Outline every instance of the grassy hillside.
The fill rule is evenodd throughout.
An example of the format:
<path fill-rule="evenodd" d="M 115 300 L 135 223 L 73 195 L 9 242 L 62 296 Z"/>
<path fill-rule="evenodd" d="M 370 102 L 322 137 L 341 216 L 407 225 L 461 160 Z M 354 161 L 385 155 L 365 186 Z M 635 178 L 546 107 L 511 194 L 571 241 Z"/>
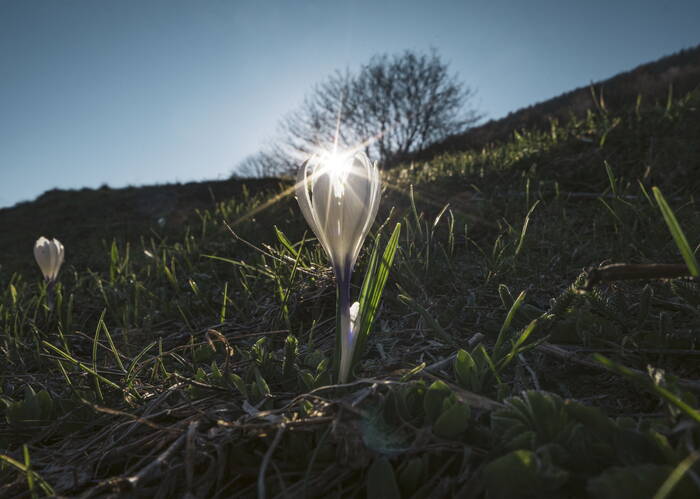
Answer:
<path fill-rule="evenodd" d="M 0 252 L 3 256 L 0 262 L 0 274 L 8 275 L 16 271 L 31 274 L 38 272 L 37 266 L 27 256 L 39 234 L 60 239 L 69 250 L 68 262 L 80 263 L 81 267 L 104 271 L 108 262 L 104 258 L 104 250 L 109 248 L 113 240 L 138 244 L 143 238 L 161 240 L 171 236 L 181 239 L 183 229 L 188 222 L 197 218 L 197 211 L 215 208 L 220 203 L 234 197 L 245 199 L 251 193 L 275 190 L 279 187 L 279 181 L 274 179 L 250 179 L 245 182 L 215 181 L 113 189 L 105 186 L 99 189 L 63 190 L 56 189 L 46 192 L 34 201 L 21 203 L 9 208 L 0 209 Z"/>
<path fill-rule="evenodd" d="M 372 235 L 382 248 L 397 222 L 402 223 L 399 247 L 365 356 L 351 384 L 335 385 L 332 374 L 336 291 L 327 262 L 284 185 L 220 183 L 205 188 L 182 186 L 150 191 L 120 190 L 47 194 L 38 202 L 0 211 L 3 263 L 0 274 L 1 393 L 6 424 L 0 428 L 0 496 L 9 497 L 52 495 L 88 497 L 286 497 L 691 498 L 699 496 L 700 392 L 697 340 L 700 329 L 700 285 L 689 278 L 610 281 L 586 288 L 586 269 L 607 263 L 684 263 L 651 191 L 659 186 L 694 249 L 700 239 L 700 209 L 695 198 L 700 182 L 700 94 L 697 90 L 666 101 L 611 110 L 600 103 L 580 118 L 518 133 L 513 139 L 470 152 L 450 153 L 387 171 L 381 207 Z M 52 309 L 32 262 L 31 240 L 43 233 L 64 239 L 67 256 Z M 369 239 L 356 268 L 356 295 L 374 242 Z M 198 200 L 198 212 L 177 208 L 189 195 Z"/>
<path fill-rule="evenodd" d="M 602 102 L 613 110 L 634 107 L 639 99 L 645 102 L 665 102 L 671 95 L 682 96 L 700 87 L 700 45 L 642 65 L 605 80 L 588 84 L 547 100 L 510 113 L 504 118 L 493 120 L 471 129 L 462 134 L 451 136 L 417 155 L 417 159 L 429 159 L 437 154 L 481 148 L 491 143 L 511 140 L 514 130 L 547 130 L 552 120 L 567 122 L 571 116 L 583 118 L 587 111 L 595 108 L 597 102 Z"/>

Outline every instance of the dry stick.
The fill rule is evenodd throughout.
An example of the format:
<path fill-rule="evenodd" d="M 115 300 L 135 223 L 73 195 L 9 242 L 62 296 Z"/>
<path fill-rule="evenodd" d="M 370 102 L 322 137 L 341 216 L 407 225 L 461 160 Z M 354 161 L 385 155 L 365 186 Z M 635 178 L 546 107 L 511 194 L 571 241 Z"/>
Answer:
<path fill-rule="evenodd" d="M 188 432 L 183 432 L 170 446 L 153 461 L 136 474 L 127 478 L 127 483 L 128 481 L 134 490 L 140 483 L 150 478 L 157 473 L 170 457 L 174 455 L 184 444 L 187 438 Z"/>
<path fill-rule="evenodd" d="M 446 358 L 429 365 L 424 368 L 424 370 L 429 371 L 437 371 L 448 365 L 453 362 L 457 355 L 456 353 L 455 353 Z M 481 333 L 475 333 L 468 341 L 468 346 L 473 347 L 481 341 L 485 336 Z M 489 307 L 489 309 L 493 310 L 493 307 Z"/>
<path fill-rule="evenodd" d="M 667 278 L 688 277 L 692 276 L 688 268 L 685 264 L 629 264 L 619 263 L 591 269 L 587 271 L 588 277 L 584 289 L 591 290 L 597 283 L 622 280 L 643 279 L 660 279 Z"/>
<path fill-rule="evenodd" d="M 602 371 L 609 372 L 609 370 L 599 363 L 586 359 L 577 357 L 574 352 L 567 351 L 566 349 L 548 343 L 544 343 L 534 348 L 541 352 L 563 360 L 569 361 L 590 368 Z M 678 385 L 687 388 L 695 390 L 700 390 L 700 382 L 681 378 L 677 378 Z M 637 369 L 626 367 L 631 371 L 638 375 L 647 376 L 644 372 Z"/>
<path fill-rule="evenodd" d="M 139 483 L 150 478 L 157 473 L 163 464 L 182 447 L 186 440 L 187 432 L 183 432 L 172 444 L 153 461 L 136 474 L 130 477 L 120 477 L 113 479 L 109 479 L 99 483 L 81 495 L 81 499 L 88 499 L 102 493 L 105 489 L 119 487 L 120 489 L 127 484 L 127 488 L 134 490 L 139 484 Z"/>
<path fill-rule="evenodd" d="M 185 458 L 186 485 L 188 493 L 191 493 L 193 487 L 194 471 L 195 436 L 199 421 L 195 420 L 190 422 L 186 435 Z"/>
<path fill-rule="evenodd" d="M 436 372 L 447 366 L 452 362 L 453 362 L 457 355 L 458 354 L 454 353 L 446 358 L 429 365 L 424 368 L 425 371 L 432 371 Z"/>
<path fill-rule="evenodd" d="M 273 453 L 279 443 L 286 428 L 286 424 L 281 423 L 270 446 L 264 456 L 258 475 L 257 485 L 258 491 L 258 499 L 265 499 L 266 495 L 265 480 L 265 474 Z"/>
<path fill-rule="evenodd" d="M 530 375 L 536 390 L 540 391 L 541 389 L 537 376 L 534 370 L 530 367 L 523 354 L 522 353 L 517 355 L 522 364 L 529 373 Z"/>

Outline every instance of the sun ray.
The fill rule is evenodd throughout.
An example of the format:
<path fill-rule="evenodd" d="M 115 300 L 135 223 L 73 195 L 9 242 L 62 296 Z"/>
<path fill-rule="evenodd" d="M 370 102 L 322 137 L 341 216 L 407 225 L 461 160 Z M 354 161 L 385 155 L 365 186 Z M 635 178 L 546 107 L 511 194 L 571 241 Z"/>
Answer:
<path fill-rule="evenodd" d="M 327 148 L 319 147 L 311 157 L 325 158 L 328 164 L 327 168 L 338 168 L 338 176 L 345 174 L 342 169 L 345 158 L 352 157 L 358 152 L 363 150 L 370 146 L 391 130 L 394 126 L 390 126 L 386 129 L 340 152 L 338 150 L 340 129 L 342 118 L 342 102 L 338 110 L 333 143 Z M 234 226 L 252 218 L 259 213 L 267 209 L 295 192 L 297 185 L 313 180 L 325 170 L 318 170 L 310 176 L 275 195 L 259 206 L 242 215 L 231 224 Z M 414 190 L 414 196 L 421 202 L 440 209 L 446 204 L 444 199 L 433 199 L 427 192 L 423 193 Z M 488 226 L 497 226 L 494 222 L 479 216 L 454 207 L 452 211 L 466 218 Z M 391 182 L 384 174 L 381 183 L 391 190 L 403 195 L 407 195 L 405 187 Z M 308 158 L 302 164 L 302 166 L 312 158 Z"/>

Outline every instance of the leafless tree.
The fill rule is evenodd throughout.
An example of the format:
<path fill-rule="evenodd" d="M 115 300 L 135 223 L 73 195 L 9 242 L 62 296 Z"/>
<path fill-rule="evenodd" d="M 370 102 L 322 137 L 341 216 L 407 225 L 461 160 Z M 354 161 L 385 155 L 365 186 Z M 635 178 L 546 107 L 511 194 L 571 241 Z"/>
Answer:
<path fill-rule="evenodd" d="M 379 55 L 374 57 L 357 72 L 339 71 L 315 86 L 298 109 L 287 116 L 280 124 L 281 137 L 273 148 L 268 148 L 245 160 L 238 172 L 268 175 L 288 171 L 318 149 L 330 149 L 336 140 L 340 148 L 361 148 L 383 165 L 393 164 L 410 154 L 446 137 L 463 131 L 476 123 L 481 117 L 469 104 L 475 92 L 457 80 L 434 50 L 428 54 L 406 51 L 397 55 Z"/>
<path fill-rule="evenodd" d="M 475 93 L 451 75 L 447 66 L 434 51 L 427 55 L 407 51 L 399 55 L 390 56 L 386 55 L 375 56 L 355 74 L 348 72 L 337 72 L 319 85 L 307 96 L 302 106 L 283 121 L 282 130 L 286 145 L 292 150 L 305 155 L 333 144 L 337 133 L 339 145 L 343 147 L 356 147 L 361 144 L 371 156 L 383 163 L 392 163 L 449 135 L 461 132 L 481 119 L 475 110 L 465 108 Z"/>
<path fill-rule="evenodd" d="M 298 165 L 293 157 L 283 150 L 283 147 L 276 146 L 268 146 L 261 150 L 244 158 L 237 166 L 234 175 L 238 177 L 255 177 L 259 178 L 276 176 L 282 173 L 293 170 Z"/>

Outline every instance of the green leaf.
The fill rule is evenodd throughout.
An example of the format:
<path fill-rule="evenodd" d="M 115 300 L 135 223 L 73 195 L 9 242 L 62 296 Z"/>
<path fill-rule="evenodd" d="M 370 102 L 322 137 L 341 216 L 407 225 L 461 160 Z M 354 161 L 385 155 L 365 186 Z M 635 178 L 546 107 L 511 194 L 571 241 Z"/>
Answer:
<path fill-rule="evenodd" d="M 505 308 L 510 309 L 512 306 L 515 300 L 512 295 L 507 285 L 502 283 L 498 287 L 498 291 L 501 301 Z"/>
<path fill-rule="evenodd" d="M 473 386 L 473 384 L 477 366 L 472 356 L 467 351 L 460 349 L 457 353 L 454 363 L 454 369 L 456 377 L 461 386 L 465 388 L 469 388 Z"/>
<path fill-rule="evenodd" d="M 256 384 L 258 391 L 261 396 L 269 396 L 271 392 L 269 386 L 257 368 L 255 368 L 255 372 Z"/>
<path fill-rule="evenodd" d="M 433 432 L 438 436 L 445 438 L 453 438 L 465 431 L 469 425 L 470 409 L 466 403 L 457 401 L 440 415 L 433 426 Z"/>
<path fill-rule="evenodd" d="M 298 353 L 298 341 L 296 337 L 290 334 L 287 337 L 285 341 L 283 364 L 283 374 L 286 379 L 288 379 L 293 375 L 294 367 L 295 367 Z"/>
<path fill-rule="evenodd" d="M 398 407 L 398 413 L 403 420 L 409 421 L 423 416 L 424 412 L 425 384 L 422 380 L 414 383 L 400 385 L 397 390 L 396 403 Z"/>
<path fill-rule="evenodd" d="M 451 395 L 451 391 L 447 384 L 440 380 L 437 380 L 429 387 L 425 394 L 424 401 L 424 410 L 429 421 L 431 422 L 435 422 L 443 411 L 443 401 Z"/>
<path fill-rule="evenodd" d="M 401 496 L 391 463 L 384 457 L 378 457 L 369 468 L 367 475 L 367 499 L 400 499 Z"/>
<path fill-rule="evenodd" d="M 425 467 L 422 458 L 417 457 L 409 460 L 399 473 L 399 483 L 407 498 L 410 496 L 423 484 L 424 478 Z"/>
<path fill-rule="evenodd" d="M 46 421 L 50 419 L 53 411 L 53 401 L 49 394 L 46 390 L 41 390 L 35 395 L 35 399 L 37 403 L 39 414 L 39 419 L 42 421 Z"/>
<path fill-rule="evenodd" d="M 194 376 L 194 380 L 203 383 L 207 383 L 208 379 L 206 372 L 200 367 L 196 371 Z"/>
<path fill-rule="evenodd" d="M 229 373 L 229 380 L 243 396 L 244 398 L 248 398 L 248 390 L 246 384 L 242 378 L 238 375 L 234 373 Z"/>
<path fill-rule="evenodd" d="M 666 223 L 670 231 L 691 274 L 695 277 L 700 276 L 700 271 L 698 263 L 686 237 L 677 220 L 674 213 L 666 201 L 658 187 L 652 187 L 652 190 L 663 216 Z"/>
<path fill-rule="evenodd" d="M 570 400 L 566 400 L 563 404 L 568 415 L 582 424 L 596 434 L 605 439 L 609 439 L 618 429 L 613 421 L 602 412 L 599 408 L 585 405 L 576 401 Z"/>
<path fill-rule="evenodd" d="M 299 370 L 299 376 L 302 382 L 307 390 L 311 390 L 315 388 L 315 379 L 313 375 L 307 370 Z"/>
<path fill-rule="evenodd" d="M 223 378 L 223 374 L 217 364 L 215 360 L 211 362 L 211 373 L 210 377 L 214 380 L 218 382 L 219 381 Z"/>
<path fill-rule="evenodd" d="M 511 499 L 553 497 L 552 493 L 565 484 L 569 477 L 568 472 L 541 459 L 533 452 L 521 449 L 513 451 L 487 464 L 483 470 L 485 484 L 489 499 Z M 633 496 L 618 496 L 622 497 L 635 497 Z"/>
<path fill-rule="evenodd" d="M 491 419 L 491 425 L 493 432 L 503 443 L 508 449 L 527 448 L 533 450 L 544 444 L 569 441 L 576 425 L 569 417 L 562 399 L 554 394 L 538 391 L 527 391 L 521 396 L 508 398 L 505 402 L 505 407 L 493 413 Z"/>

